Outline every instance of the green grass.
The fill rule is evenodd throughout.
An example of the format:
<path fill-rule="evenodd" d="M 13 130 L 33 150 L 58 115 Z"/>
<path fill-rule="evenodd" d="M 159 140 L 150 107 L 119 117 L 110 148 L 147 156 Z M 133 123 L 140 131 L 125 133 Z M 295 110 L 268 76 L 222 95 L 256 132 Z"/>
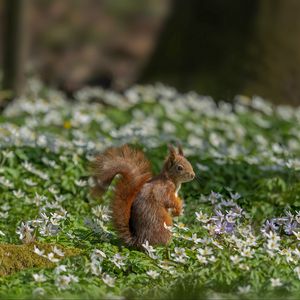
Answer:
<path fill-rule="evenodd" d="M 174 90 L 160 85 L 133 88 L 122 96 L 108 91 L 86 89 L 79 92 L 74 100 L 67 100 L 63 94 L 51 90 L 32 80 L 29 84 L 26 96 L 8 107 L 0 118 L 0 271 L 8 262 L 16 266 L 14 272 L 4 272 L 0 278 L 0 298 L 88 298 L 95 299 L 112 297 L 185 299 L 208 298 L 297 298 L 300 292 L 299 244 L 300 218 L 300 164 L 298 158 L 300 151 L 300 109 L 288 107 L 275 107 L 259 98 L 237 97 L 233 104 L 215 103 L 208 97 L 201 97 L 193 93 L 181 95 Z M 100 199 L 92 199 L 89 194 L 88 165 L 94 154 L 110 146 L 130 143 L 143 149 L 152 163 L 154 173 L 158 172 L 167 153 L 167 143 L 181 141 L 186 154 L 200 179 L 183 185 L 180 194 L 185 203 L 184 214 L 175 220 L 173 239 L 168 247 L 155 247 L 155 258 L 148 253 L 129 249 L 121 244 L 113 229 L 107 208 L 113 195 L 113 187 Z M 22 250 L 22 255 L 10 259 L 9 251 L 2 251 L 8 244 Z M 20 245 L 31 240 L 36 242 L 40 250 L 47 249 L 42 256 L 34 253 L 32 244 Z M 281 225 L 271 231 L 262 232 L 267 220 Z M 46 264 L 22 263 L 22 256 L 37 259 Z M 68 248 L 76 249 L 75 256 L 68 256 Z M 53 254 L 53 245 L 65 254 Z M 16 265 L 14 259 L 21 262 Z"/>

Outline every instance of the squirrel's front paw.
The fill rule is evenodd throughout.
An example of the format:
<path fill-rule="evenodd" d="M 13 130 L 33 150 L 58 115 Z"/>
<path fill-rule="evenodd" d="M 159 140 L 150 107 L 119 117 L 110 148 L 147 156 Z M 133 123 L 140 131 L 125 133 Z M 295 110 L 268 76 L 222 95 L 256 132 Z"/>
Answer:
<path fill-rule="evenodd" d="M 172 211 L 172 215 L 175 216 L 180 216 L 182 213 L 182 208 L 180 207 L 176 207 L 178 208 L 174 208 Z"/>

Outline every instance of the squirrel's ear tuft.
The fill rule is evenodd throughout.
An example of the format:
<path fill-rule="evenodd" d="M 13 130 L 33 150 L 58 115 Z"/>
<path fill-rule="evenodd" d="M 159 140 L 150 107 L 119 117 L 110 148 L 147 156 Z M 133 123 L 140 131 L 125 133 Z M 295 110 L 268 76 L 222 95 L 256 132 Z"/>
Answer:
<path fill-rule="evenodd" d="M 182 156 L 184 156 L 182 147 L 180 143 L 177 144 L 178 150 L 178 154 Z"/>
<path fill-rule="evenodd" d="M 176 151 L 174 147 L 172 146 L 174 145 L 168 144 L 169 154 L 170 158 L 175 158 L 176 156 Z"/>

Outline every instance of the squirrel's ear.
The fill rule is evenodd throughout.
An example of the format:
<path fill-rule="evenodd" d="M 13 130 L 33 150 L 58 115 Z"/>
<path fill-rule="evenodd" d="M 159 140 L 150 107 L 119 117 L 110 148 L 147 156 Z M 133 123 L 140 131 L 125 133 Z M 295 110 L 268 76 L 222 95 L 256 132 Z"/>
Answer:
<path fill-rule="evenodd" d="M 182 147 L 180 143 L 177 144 L 178 150 L 178 154 L 182 156 L 184 156 Z"/>
<path fill-rule="evenodd" d="M 172 146 L 174 145 L 168 144 L 169 154 L 169 155 L 171 158 L 175 158 L 176 154 L 176 151 L 174 147 Z"/>

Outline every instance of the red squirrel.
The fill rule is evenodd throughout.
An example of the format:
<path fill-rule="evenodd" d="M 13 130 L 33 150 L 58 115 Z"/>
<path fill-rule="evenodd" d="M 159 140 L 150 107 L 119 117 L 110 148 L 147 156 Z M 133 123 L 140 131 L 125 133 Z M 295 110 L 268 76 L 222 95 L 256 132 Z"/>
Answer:
<path fill-rule="evenodd" d="M 97 155 L 91 165 L 92 175 L 96 183 L 92 191 L 93 195 L 100 196 L 107 190 L 113 179 L 118 174 L 122 175 L 116 186 L 114 197 L 111 204 L 113 223 L 118 235 L 126 245 L 131 246 L 139 247 L 147 241 L 151 245 L 165 245 L 170 241 L 171 233 L 165 226 L 172 226 L 172 216 L 177 216 L 181 214 L 182 208 L 182 201 L 178 196 L 178 192 L 181 186 L 181 183 L 191 181 L 195 176 L 192 166 L 184 156 L 181 146 L 178 146 L 178 152 L 173 146 L 169 145 L 169 153 L 165 161 L 162 169 L 159 175 L 153 176 L 150 169 L 150 163 L 146 158 L 142 151 L 132 148 L 126 144 L 120 147 L 113 147 L 108 149 L 102 154 Z"/>

